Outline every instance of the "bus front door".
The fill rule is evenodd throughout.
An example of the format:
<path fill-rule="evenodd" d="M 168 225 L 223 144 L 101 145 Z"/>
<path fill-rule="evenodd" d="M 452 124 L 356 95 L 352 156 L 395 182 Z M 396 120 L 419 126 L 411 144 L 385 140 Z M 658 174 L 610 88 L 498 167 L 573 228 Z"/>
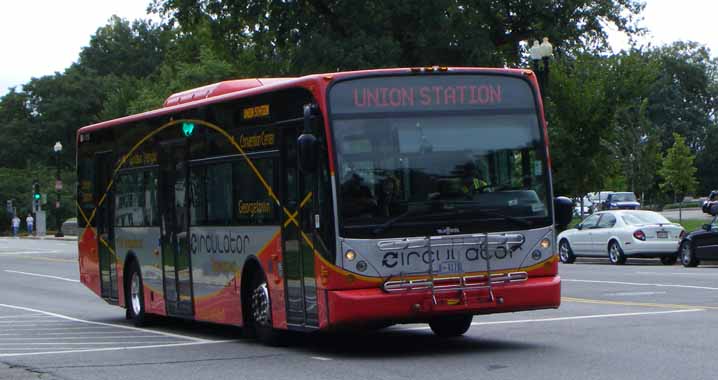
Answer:
<path fill-rule="evenodd" d="M 187 204 L 188 200 L 187 185 L 188 168 L 187 159 L 187 146 L 185 142 L 165 144 L 160 146 L 160 183 L 159 200 L 161 219 L 161 239 L 164 287 L 167 314 L 171 316 L 190 317 L 194 314 L 193 305 L 190 256 L 188 242 L 188 226 Z"/>
<path fill-rule="evenodd" d="M 284 266 L 287 318 L 288 326 L 313 329 L 318 327 L 317 294 L 313 250 L 310 246 L 312 237 L 311 229 L 311 211 L 313 207 L 313 200 L 312 185 L 314 176 L 299 172 L 297 165 L 297 146 L 298 128 L 289 128 L 284 130 L 283 137 L 284 147 L 282 155 L 283 169 L 282 192 L 283 196 L 282 203 L 290 213 L 291 217 L 282 211 Z"/>
<path fill-rule="evenodd" d="M 114 165 L 112 152 L 102 152 L 95 155 L 95 184 L 95 199 L 98 200 L 99 205 L 96 212 L 96 223 L 98 239 L 98 249 L 101 284 L 101 297 L 113 304 L 118 304 L 117 259 L 114 249 L 114 206 L 112 192 L 110 185 L 112 178 Z"/>

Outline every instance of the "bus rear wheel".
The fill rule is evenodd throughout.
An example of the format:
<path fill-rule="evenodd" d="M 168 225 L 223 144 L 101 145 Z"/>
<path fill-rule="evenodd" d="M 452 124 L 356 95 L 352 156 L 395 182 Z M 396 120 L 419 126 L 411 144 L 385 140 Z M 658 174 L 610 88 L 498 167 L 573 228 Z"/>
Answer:
<path fill-rule="evenodd" d="M 139 265 L 136 260 L 131 260 L 129 267 L 128 274 L 125 280 L 125 287 L 127 314 L 135 326 L 142 326 L 146 325 L 148 319 L 145 312 L 143 289 L 143 283 Z"/>
<path fill-rule="evenodd" d="M 438 317 L 433 319 L 429 322 L 430 329 L 438 336 L 443 337 L 457 337 L 466 333 L 470 327 L 473 319 L 473 315 L 457 315 L 455 316 Z"/>

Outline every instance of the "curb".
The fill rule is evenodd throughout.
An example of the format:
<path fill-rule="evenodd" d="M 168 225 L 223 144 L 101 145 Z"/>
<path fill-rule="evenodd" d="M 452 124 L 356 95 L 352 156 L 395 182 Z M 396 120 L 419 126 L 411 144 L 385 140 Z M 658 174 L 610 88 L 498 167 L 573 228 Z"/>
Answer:
<path fill-rule="evenodd" d="M 69 241 L 77 241 L 79 237 L 75 236 L 56 237 L 52 235 L 47 235 L 45 236 L 20 236 L 20 239 L 39 240 L 50 240 Z"/>

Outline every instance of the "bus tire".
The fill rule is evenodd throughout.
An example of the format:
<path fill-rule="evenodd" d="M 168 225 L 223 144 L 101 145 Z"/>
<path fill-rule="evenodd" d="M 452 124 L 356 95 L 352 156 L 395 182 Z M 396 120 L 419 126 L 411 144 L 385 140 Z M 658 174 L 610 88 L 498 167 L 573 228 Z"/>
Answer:
<path fill-rule="evenodd" d="M 148 319 L 145 310 L 143 287 L 143 282 L 139 265 L 136 260 L 131 260 L 125 281 L 125 287 L 127 314 L 128 319 L 132 320 L 133 324 L 138 327 L 147 325 Z"/>
<path fill-rule="evenodd" d="M 429 321 L 429 325 L 434 334 L 441 337 L 457 337 L 462 335 L 467 332 L 471 325 L 473 319 L 473 315 L 456 315 L 450 316 L 437 317 Z"/>
<path fill-rule="evenodd" d="M 250 319 L 248 325 L 252 335 L 255 335 L 259 341 L 267 345 L 274 346 L 281 344 L 281 333 L 272 327 L 271 302 L 268 286 L 266 278 L 262 272 L 258 270 L 253 277 L 249 303 L 249 315 Z"/>

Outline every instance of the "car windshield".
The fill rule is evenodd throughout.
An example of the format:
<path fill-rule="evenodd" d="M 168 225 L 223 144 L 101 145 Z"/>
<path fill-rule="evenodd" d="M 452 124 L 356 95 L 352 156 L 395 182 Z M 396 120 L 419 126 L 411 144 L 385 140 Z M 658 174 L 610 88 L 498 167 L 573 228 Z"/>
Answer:
<path fill-rule="evenodd" d="M 333 119 L 333 130 L 338 167 L 340 226 L 344 237 L 368 237 L 404 235 L 425 229 L 424 234 L 435 233 L 436 227 L 461 226 L 462 233 L 519 229 L 551 223 L 548 196 L 548 177 L 544 145 L 532 102 L 526 110 L 501 112 L 407 112 L 384 114 L 382 118 L 353 115 Z M 399 232 L 401 225 L 410 229 Z M 526 223 L 516 223 L 518 219 L 524 219 Z"/>
<path fill-rule="evenodd" d="M 616 193 L 612 194 L 612 201 L 617 202 L 635 202 L 636 198 L 635 194 L 631 193 Z"/>
<path fill-rule="evenodd" d="M 653 212 L 637 212 L 635 213 L 624 213 L 622 217 L 625 223 L 631 225 L 656 224 L 670 224 L 671 222 L 667 219 L 661 215 Z"/>

